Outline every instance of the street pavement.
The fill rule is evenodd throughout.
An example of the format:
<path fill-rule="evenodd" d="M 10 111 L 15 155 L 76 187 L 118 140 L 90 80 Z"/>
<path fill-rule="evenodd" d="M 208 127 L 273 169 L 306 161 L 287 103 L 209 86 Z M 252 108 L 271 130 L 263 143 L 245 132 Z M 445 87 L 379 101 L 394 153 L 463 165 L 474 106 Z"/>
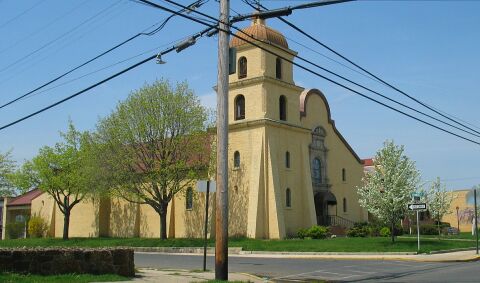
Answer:
<path fill-rule="evenodd" d="M 254 257 L 243 255 L 229 257 L 229 272 L 252 274 L 271 282 L 309 282 L 317 280 L 322 280 L 338 282 L 480 282 L 480 262 L 419 262 L 400 260 L 367 260 L 308 258 L 269 257 Z M 202 268 L 203 257 L 199 255 L 190 255 L 151 253 L 135 253 L 135 263 L 137 268 L 198 270 Z M 210 255 L 207 259 L 207 269 L 214 270 L 214 257 Z"/>

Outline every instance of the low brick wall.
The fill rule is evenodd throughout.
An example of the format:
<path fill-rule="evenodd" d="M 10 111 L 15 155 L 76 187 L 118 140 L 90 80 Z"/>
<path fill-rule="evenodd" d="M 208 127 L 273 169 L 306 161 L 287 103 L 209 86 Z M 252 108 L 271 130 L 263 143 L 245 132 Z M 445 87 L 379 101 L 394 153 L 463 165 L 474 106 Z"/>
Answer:
<path fill-rule="evenodd" d="M 45 248 L 25 249 L 16 248 L 14 249 L 0 249 L 0 271 L 6 271 L 20 273 L 40 274 L 44 275 L 63 274 L 75 273 L 78 274 L 84 273 L 93 274 L 116 274 L 131 277 L 135 275 L 134 264 L 134 254 L 133 249 L 121 248 L 90 249 L 86 248 Z"/>

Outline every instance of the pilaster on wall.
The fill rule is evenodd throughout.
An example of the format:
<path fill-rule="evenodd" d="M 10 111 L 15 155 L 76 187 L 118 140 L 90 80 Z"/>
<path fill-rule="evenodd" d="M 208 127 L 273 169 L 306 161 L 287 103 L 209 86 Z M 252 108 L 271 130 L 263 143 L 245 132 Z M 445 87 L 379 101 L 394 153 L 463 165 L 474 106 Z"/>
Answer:
<path fill-rule="evenodd" d="M 2 231 L 1 238 L 2 240 L 6 239 L 6 233 L 7 215 L 7 208 L 8 198 L 6 197 L 3 198 L 4 202 L 3 200 L 2 221 Z"/>
<path fill-rule="evenodd" d="M 247 236 L 251 238 L 262 238 L 266 237 L 265 224 L 265 190 L 263 167 L 264 161 L 264 135 L 262 133 L 261 144 L 252 149 L 252 157 L 250 161 L 250 172 L 251 172 L 249 180 L 249 198 L 247 232 Z"/>
<path fill-rule="evenodd" d="M 280 239 L 285 237 L 285 220 L 283 208 L 283 202 L 282 193 L 283 191 L 280 186 L 280 182 L 278 166 L 279 162 L 277 159 L 276 150 L 274 143 L 275 142 L 268 138 L 267 145 L 267 151 L 266 156 L 268 156 L 267 166 L 269 167 L 264 170 L 268 173 L 266 188 L 268 192 L 268 196 L 269 222 L 269 239 Z"/>
<path fill-rule="evenodd" d="M 304 206 L 305 220 L 304 227 L 310 227 L 317 224 L 316 214 L 315 207 L 313 189 L 312 184 L 310 160 L 308 147 L 302 146 L 302 169 L 303 175 L 302 173 L 303 186 L 304 190 L 303 194 L 305 198 L 303 202 Z"/>

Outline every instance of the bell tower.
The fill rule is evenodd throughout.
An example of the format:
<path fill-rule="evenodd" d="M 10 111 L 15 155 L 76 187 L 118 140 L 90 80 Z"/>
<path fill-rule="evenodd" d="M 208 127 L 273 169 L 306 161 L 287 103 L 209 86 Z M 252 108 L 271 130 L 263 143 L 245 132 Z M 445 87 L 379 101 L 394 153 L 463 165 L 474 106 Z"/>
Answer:
<path fill-rule="evenodd" d="M 292 61 L 297 53 L 289 49 L 286 38 L 279 32 L 267 26 L 265 20 L 260 18 L 254 18 L 250 26 L 236 33 L 236 37 L 232 37 L 230 47 L 236 49 L 236 72 L 229 77 L 230 87 L 229 97 L 230 105 L 229 120 L 231 124 L 241 120 L 253 120 L 265 118 L 299 123 L 298 114 L 289 113 L 294 99 L 298 106 L 298 89 L 293 82 L 293 65 L 288 61 Z M 299 112 L 297 107 L 294 112 Z M 254 42 L 255 46 L 249 43 Z"/>
<path fill-rule="evenodd" d="M 230 211 L 236 211 L 236 223 L 246 223 L 246 227 L 229 226 L 230 234 L 245 234 L 249 237 L 258 238 L 282 238 L 291 233 L 300 227 L 308 226 L 315 221 L 303 215 L 305 205 L 300 205 L 304 187 L 295 178 L 308 170 L 303 169 L 300 158 L 302 149 L 294 135 L 302 133 L 299 108 L 299 97 L 303 89 L 294 84 L 292 62 L 297 53 L 289 49 L 286 38 L 279 32 L 267 26 L 264 19 L 254 18 L 250 26 L 236 33 L 236 37 L 232 37 L 230 47 L 236 49 L 236 72 L 229 77 L 229 159 L 230 173 L 229 188 L 236 192 L 230 194 Z M 239 215 L 245 215 L 246 219 L 238 219 Z M 310 182 L 310 177 L 302 179 Z M 292 164 L 290 169 L 290 155 Z"/>

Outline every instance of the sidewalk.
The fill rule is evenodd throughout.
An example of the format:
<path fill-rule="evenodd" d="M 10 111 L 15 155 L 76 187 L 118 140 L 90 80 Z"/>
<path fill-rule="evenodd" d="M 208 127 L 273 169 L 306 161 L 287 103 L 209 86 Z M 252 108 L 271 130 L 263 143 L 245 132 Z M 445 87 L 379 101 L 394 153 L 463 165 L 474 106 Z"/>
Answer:
<path fill-rule="evenodd" d="M 355 253 L 351 252 L 280 252 L 258 251 L 243 251 L 239 248 L 229 249 L 229 257 L 244 257 L 267 258 L 281 258 L 326 259 L 365 260 L 396 260 L 440 262 L 452 262 L 473 261 L 480 260 L 480 256 L 476 254 L 474 249 L 451 251 L 439 251 L 428 254 L 417 254 L 414 252 L 384 252 L 386 253 L 364 252 Z M 200 248 L 150 248 L 134 248 L 135 252 L 146 253 L 176 254 L 189 255 L 199 255 L 204 253 Z M 214 249 L 209 249 L 207 254 L 214 254 Z"/>
<path fill-rule="evenodd" d="M 215 272 L 195 272 L 184 270 L 166 270 L 144 269 L 140 269 L 136 276 L 131 282 L 146 282 L 179 283 L 204 282 L 215 278 Z M 258 283 L 262 283 L 265 281 L 260 278 L 256 277 L 252 275 L 240 273 L 229 273 L 229 281 L 236 281 Z"/>
<path fill-rule="evenodd" d="M 404 253 L 406 254 L 394 253 L 390 254 L 386 253 L 381 254 L 367 253 L 336 253 L 325 254 L 313 253 L 309 254 L 301 253 L 254 253 L 250 254 L 230 255 L 236 257 L 246 257 L 269 258 L 301 258 L 306 259 L 311 258 L 311 259 L 354 260 L 399 260 L 425 262 L 464 262 L 480 260 L 480 256 L 476 254 L 476 250 L 469 250 L 465 251 L 461 251 L 430 254 L 412 254 Z"/>

